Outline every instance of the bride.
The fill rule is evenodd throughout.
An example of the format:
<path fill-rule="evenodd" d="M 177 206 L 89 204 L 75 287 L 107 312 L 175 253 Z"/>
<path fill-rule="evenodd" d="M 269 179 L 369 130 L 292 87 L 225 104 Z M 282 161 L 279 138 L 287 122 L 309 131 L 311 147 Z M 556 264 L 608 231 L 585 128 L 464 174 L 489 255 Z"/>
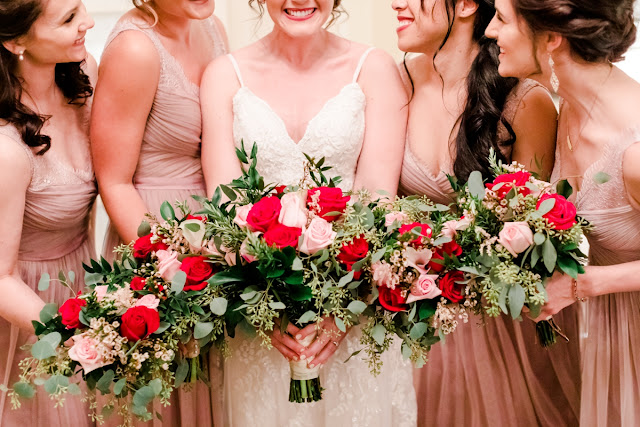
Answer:
<path fill-rule="evenodd" d="M 263 15 L 266 10 L 274 25 L 273 31 L 261 40 L 230 55 L 216 59 L 207 69 L 202 81 L 201 102 L 203 117 L 202 163 L 208 192 L 240 175 L 241 169 L 234 150 L 241 142 L 258 144 L 258 169 L 268 183 L 293 184 L 300 182 L 304 172 L 304 153 L 316 158 L 325 157 L 334 174 L 342 177 L 341 187 L 346 190 L 363 188 L 396 194 L 403 154 L 407 99 L 394 61 L 386 54 L 329 33 L 325 26 L 339 15 L 341 0 L 249 0 L 250 4 Z M 360 331 L 357 326 L 338 338 L 320 337 L 306 349 L 291 338 L 304 332 L 291 325 L 287 334 L 274 333 L 272 351 L 260 347 L 259 340 L 240 335 L 231 342 L 232 357 L 226 361 L 224 387 L 225 425 L 234 426 L 260 425 L 265 426 L 411 426 L 416 424 L 416 407 L 410 367 L 402 362 L 399 350 L 388 352 L 381 376 L 373 378 L 366 363 L 356 357 L 343 363 L 359 346 Z M 309 365 L 323 365 L 321 380 L 325 388 L 322 401 L 302 404 L 288 403 L 289 369 L 288 359 L 310 360 Z"/>

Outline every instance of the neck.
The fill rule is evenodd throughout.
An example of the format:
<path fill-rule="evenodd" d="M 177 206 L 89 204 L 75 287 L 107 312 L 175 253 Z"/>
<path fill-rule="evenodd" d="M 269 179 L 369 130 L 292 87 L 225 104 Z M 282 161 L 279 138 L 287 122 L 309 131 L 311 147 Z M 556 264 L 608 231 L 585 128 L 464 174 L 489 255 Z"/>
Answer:
<path fill-rule="evenodd" d="M 330 38 L 330 33 L 324 30 L 307 37 L 292 37 L 279 30 L 275 30 L 264 38 L 264 42 L 270 52 L 275 56 L 294 66 L 307 69 L 314 65 L 319 58 L 322 58 L 327 50 Z"/>
<path fill-rule="evenodd" d="M 445 44 L 438 52 L 439 45 L 422 51 L 428 60 L 426 71 L 427 80 L 437 83 L 444 86 L 445 90 L 459 87 L 460 85 L 465 83 L 472 65 L 478 53 L 478 45 L 472 41 L 471 32 L 456 30 L 455 26 Z M 432 59 L 436 55 L 435 60 Z"/>
<path fill-rule="evenodd" d="M 158 16 L 158 21 L 154 29 L 160 34 L 165 37 L 185 44 L 189 44 L 191 37 L 191 31 L 193 27 L 193 20 L 186 18 L 178 17 L 167 14 L 160 10 L 157 12 Z"/>
<path fill-rule="evenodd" d="M 55 81 L 55 64 L 36 64 L 26 59 L 19 63 L 18 74 L 22 82 L 23 91 L 22 102 L 30 106 L 40 114 L 45 114 L 53 109 L 60 101 L 62 95 Z"/>
<path fill-rule="evenodd" d="M 602 94 L 605 86 L 609 81 L 614 69 L 611 64 L 599 64 L 579 63 L 572 61 L 567 61 L 566 64 L 556 66 L 556 71 L 560 84 L 558 95 L 567 101 L 579 119 L 592 115 L 597 112 L 602 100 Z"/>

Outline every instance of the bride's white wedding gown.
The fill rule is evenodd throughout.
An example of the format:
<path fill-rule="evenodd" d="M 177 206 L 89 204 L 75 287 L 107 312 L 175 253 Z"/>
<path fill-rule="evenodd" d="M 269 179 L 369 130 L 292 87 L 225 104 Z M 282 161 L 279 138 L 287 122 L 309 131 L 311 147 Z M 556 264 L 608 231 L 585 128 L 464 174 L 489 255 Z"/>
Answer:
<path fill-rule="evenodd" d="M 361 328 L 357 326 L 351 330 L 334 355 L 321 369 L 321 383 L 324 388 L 323 401 L 299 404 L 288 402 L 290 374 L 288 361 L 275 349 L 267 350 L 261 347 L 259 338 L 249 339 L 240 332 L 230 343 L 232 356 L 225 361 L 224 388 L 225 426 L 238 427 L 260 426 L 264 427 L 325 426 L 400 427 L 416 425 L 416 403 L 410 364 L 402 361 L 398 344 L 385 354 L 383 372 L 377 377 L 371 375 L 367 364 L 357 356 L 344 363 L 351 354 L 360 349 Z M 357 81 L 369 49 L 362 57 L 351 82 L 325 104 L 321 110 L 309 123 L 303 138 L 297 143 L 291 139 L 283 121 L 266 102 L 255 95 L 243 83 L 239 66 L 233 57 L 229 55 L 238 76 L 241 86 L 233 100 L 234 121 L 233 125 L 234 139 L 238 147 L 243 139 L 248 151 L 255 141 L 258 145 L 258 169 L 268 183 L 293 184 L 300 182 L 304 172 L 305 153 L 318 159 L 324 157 L 333 168 L 328 175 L 342 177 L 341 188 L 348 189 L 352 187 L 365 132 L 365 96 Z"/>

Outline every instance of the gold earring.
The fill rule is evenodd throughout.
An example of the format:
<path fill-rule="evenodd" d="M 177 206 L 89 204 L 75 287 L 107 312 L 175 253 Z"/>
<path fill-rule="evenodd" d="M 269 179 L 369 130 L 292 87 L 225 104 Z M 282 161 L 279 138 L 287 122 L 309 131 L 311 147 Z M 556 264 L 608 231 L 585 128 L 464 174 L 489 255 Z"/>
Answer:
<path fill-rule="evenodd" d="M 551 74 L 550 81 L 553 91 L 557 93 L 560 86 L 560 83 L 555 71 L 554 67 L 555 63 L 550 53 L 549 55 L 549 65 L 551 70 Z"/>

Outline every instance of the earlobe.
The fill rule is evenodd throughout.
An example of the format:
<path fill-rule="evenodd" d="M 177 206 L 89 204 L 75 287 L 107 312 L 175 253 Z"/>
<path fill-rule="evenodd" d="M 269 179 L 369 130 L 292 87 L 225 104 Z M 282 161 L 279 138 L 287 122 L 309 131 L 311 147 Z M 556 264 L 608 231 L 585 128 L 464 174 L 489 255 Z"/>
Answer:
<path fill-rule="evenodd" d="M 463 0 L 458 2 L 456 6 L 457 10 L 457 16 L 464 18 L 467 18 L 472 16 L 476 13 L 479 6 L 477 2 L 472 0 Z"/>
<path fill-rule="evenodd" d="M 553 32 L 549 32 L 546 36 L 546 49 L 548 53 L 552 53 L 553 52 L 560 47 L 564 40 L 564 38 L 558 33 Z"/>
<path fill-rule="evenodd" d="M 24 53 L 25 49 L 23 46 L 14 40 L 10 40 L 12 41 L 7 41 L 2 43 L 3 47 L 7 50 L 15 55 L 20 55 Z"/>

